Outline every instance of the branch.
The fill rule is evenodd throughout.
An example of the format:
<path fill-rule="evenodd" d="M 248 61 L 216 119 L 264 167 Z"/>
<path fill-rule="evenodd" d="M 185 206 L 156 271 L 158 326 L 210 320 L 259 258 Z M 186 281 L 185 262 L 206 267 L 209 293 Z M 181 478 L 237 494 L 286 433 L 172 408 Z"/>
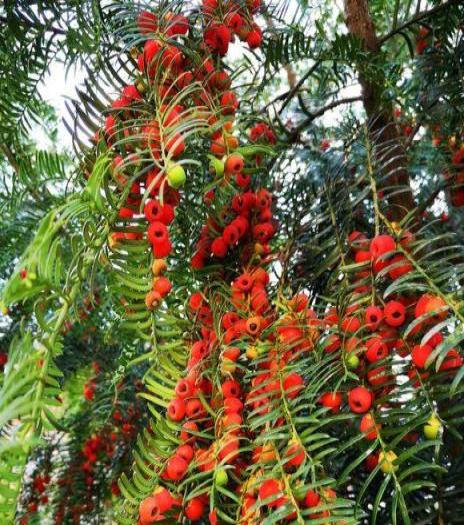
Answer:
<path fill-rule="evenodd" d="M 379 39 L 379 46 L 383 45 L 387 40 L 400 33 L 412 25 L 416 24 L 422 20 L 434 15 L 442 10 L 449 8 L 453 5 L 457 5 L 461 3 L 461 0 L 448 0 L 448 1 L 429 10 L 420 12 L 415 16 L 408 21 L 404 23 L 388 33 L 386 35 Z"/>
<path fill-rule="evenodd" d="M 354 96 L 337 100 L 321 108 L 315 112 L 311 114 L 311 116 L 304 120 L 292 131 L 291 136 L 294 140 L 312 121 L 321 116 L 328 111 L 337 107 L 341 105 L 356 102 L 362 100 L 362 96 Z"/>
<path fill-rule="evenodd" d="M 56 26 L 46 25 L 34 24 L 27 20 L 23 18 L 17 17 L 16 21 L 22 22 L 26 27 L 36 29 L 36 30 L 45 29 L 45 33 L 48 31 L 56 35 L 67 35 L 67 31 L 60 28 L 54 27 Z M 0 16 L 0 22 L 7 25 L 9 22 L 9 18 L 2 16 Z"/>
<path fill-rule="evenodd" d="M 276 97 L 263 107 L 261 111 L 265 111 L 271 106 L 278 101 L 284 99 L 284 101 L 279 111 L 280 114 L 288 104 L 293 97 L 297 94 L 300 88 L 308 77 L 310 76 L 321 63 L 321 61 L 317 61 L 302 77 L 291 89 L 281 94 Z"/>
<path fill-rule="evenodd" d="M 16 173 L 17 174 L 19 174 L 20 168 L 19 169 L 19 164 L 16 159 L 11 149 L 8 145 L 4 144 L 0 144 L 0 150 L 1 150 Z"/>

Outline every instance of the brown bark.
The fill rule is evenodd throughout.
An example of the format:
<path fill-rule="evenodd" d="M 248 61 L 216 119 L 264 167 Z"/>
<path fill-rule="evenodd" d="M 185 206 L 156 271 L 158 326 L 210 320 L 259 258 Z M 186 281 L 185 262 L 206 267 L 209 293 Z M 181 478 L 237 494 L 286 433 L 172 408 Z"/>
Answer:
<path fill-rule="evenodd" d="M 344 0 L 346 24 L 350 33 L 360 38 L 369 57 L 367 64 L 359 63 L 358 68 L 359 80 L 362 87 L 363 103 L 369 122 L 369 127 L 371 138 L 376 144 L 376 155 L 378 163 L 381 167 L 380 174 L 384 181 L 382 185 L 400 187 L 402 191 L 396 191 L 387 197 L 390 205 L 393 220 L 401 220 L 415 205 L 407 169 L 407 158 L 402 139 L 394 121 L 392 104 L 386 104 L 382 102 L 382 95 L 385 85 L 385 76 L 380 72 L 382 68 L 377 68 L 375 77 L 366 73 L 369 62 L 380 58 L 381 49 L 372 19 L 370 15 L 367 0 Z"/>

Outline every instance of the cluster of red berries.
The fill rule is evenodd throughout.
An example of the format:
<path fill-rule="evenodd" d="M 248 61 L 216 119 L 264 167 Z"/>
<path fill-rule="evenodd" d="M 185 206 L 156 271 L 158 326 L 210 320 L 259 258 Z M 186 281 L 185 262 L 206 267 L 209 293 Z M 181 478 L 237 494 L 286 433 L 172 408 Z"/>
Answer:
<path fill-rule="evenodd" d="M 83 444 L 82 451 L 83 463 L 82 461 L 81 469 L 85 476 L 85 482 L 87 486 L 92 486 L 94 481 L 93 473 L 98 462 L 99 465 L 106 463 L 114 455 L 116 448 L 116 443 L 119 439 L 117 433 L 106 428 L 99 433 L 88 438 Z"/>
<path fill-rule="evenodd" d="M 283 480 L 272 479 L 261 485 L 256 479 L 240 482 L 247 466 L 256 463 L 276 464 L 279 451 L 274 444 L 257 445 L 250 451 L 241 451 L 241 442 L 256 439 L 260 434 L 265 435 L 265 427 L 256 435 L 244 431 L 247 417 L 265 414 L 276 404 L 282 404 L 282 396 L 293 402 L 304 389 L 304 379 L 297 372 L 286 371 L 286 366 L 314 348 L 320 324 L 315 314 L 308 306 L 308 298 L 302 293 L 287 303 L 287 312 L 278 318 L 267 297 L 266 287 L 269 282 L 269 274 L 261 267 L 255 267 L 239 275 L 231 285 L 231 303 L 234 308 L 224 313 L 217 331 L 211 308 L 203 294 L 199 292 L 192 294 L 189 303 L 190 314 L 200 327 L 200 338 L 192 343 L 185 377 L 179 380 L 175 387 L 175 396 L 168 406 L 167 417 L 180 425 L 179 435 L 181 444 L 167 460 L 160 477 L 170 484 L 180 484 L 189 475 L 210 473 L 215 486 L 226 486 L 244 494 L 241 514 L 245 523 L 257 523 L 264 512 L 271 512 L 275 507 L 290 504 L 289 498 L 282 495 Z M 164 519 L 172 513 L 178 518 L 182 515 L 194 522 L 204 518 L 207 511 L 211 487 L 202 494 L 186 500 L 160 486 L 140 504 L 139 523 L 145 525 Z M 281 449 L 285 459 L 285 470 L 292 474 L 305 460 L 305 451 L 299 442 L 290 441 Z M 314 507 L 333 497 L 330 491 L 318 493 L 311 491 L 301 503 L 303 508 Z M 224 379 L 219 386 L 204 375 L 215 361 Z M 257 370 L 252 379 L 246 377 L 240 364 L 246 361 Z M 208 514 L 209 523 L 217 523 L 217 516 L 213 507 Z M 275 429 L 285 424 L 284 419 L 273 422 Z M 214 440 L 206 438 L 214 430 Z"/>
<path fill-rule="evenodd" d="M 185 518 L 193 522 L 207 518 L 211 524 L 218 523 L 215 507 L 211 505 L 212 487 L 224 486 L 243 495 L 240 511 L 244 523 L 259 523 L 263 515 L 272 513 L 277 506 L 292 506 L 290 498 L 282 494 L 274 502 L 272 487 L 286 493 L 291 474 L 305 461 L 306 454 L 301 443 L 292 441 L 273 445 L 257 445 L 243 452 L 241 444 L 266 435 L 269 425 L 257 426 L 257 432 L 246 431 L 248 418 L 265 414 L 274 406 L 281 405 L 284 399 L 295 404 L 304 390 L 304 378 L 289 367 L 301 357 L 314 349 L 320 323 L 308 305 L 308 298 L 302 293 L 287 303 L 286 314 L 280 317 L 270 303 L 267 290 L 269 276 L 263 266 L 272 256 L 269 243 L 276 231 L 271 209 L 272 195 L 265 189 L 252 190 L 252 178 L 242 155 L 234 151 L 240 144 L 234 135 L 233 118 L 238 106 L 237 96 L 229 89 L 230 81 L 226 73 L 215 69 L 209 60 L 202 64 L 208 72 L 213 101 L 218 89 L 221 95 L 216 100 L 222 119 L 227 118 L 212 135 L 210 172 L 215 176 L 217 187 L 205 195 L 209 210 L 191 266 L 199 269 L 212 257 L 223 259 L 231 248 L 238 250 L 239 271 L 223 283 L 230 288 L 230 297 L 221 319 L 215 319 L 209 301 L 220 303 L 225 299 L 214 291 L 192 294 L 189 304 L 189 311 L 199 332 L 198 338 L 190 341 L 190 353 L 185 376 L 177 382 L 172 400 L 167 409 L 167 418 L 179 426 L 180 444 L 164 462 L 159 472 L 161 484 L 139 506 L 139 524 L 146 525 L 172 517 L 178 520 Z M 205 43 L 210 50 L 221 56 L 228 51 L 230 23 L 238 35 L 243 34 L 243 6 L 239 9 L 235 2 L 228 2 L 219 9 L 216 1 L 203 2 L 203 12 L 209 16 L 205 25 Z M 247 466 L 268 461 L 270 470 L 278 462 L 280 452 L 285 456 L 285 477 L 269 479 L 261 491 L 259 482 L 243 479 Z M 204 492 L 191 497 L 178 494 L 174 487 L 183 484 L 189 475 L 210 476 L 212 483 L 205 486 Z M 250 129 L 250 142 L 267 145 L 276 143 L 275 135 L 265 123 L 258 123 Z M 326 489 L 317 492 L 309 491 L 298 504 L 303 508 L 316 507 L 335 497 L 333 491 Z M 246 37 L 251 47 L 255 47 L 257 31 L 247 22 L 250 31 Z M 153 273 L 158 280 L 166 267 L 159 269 L 157 259 Z M 253 373 L 251 377 L 244 374 L 243 362 L 248 362 Z M 273 428 L 286 425 L 283 417 L 272 423 Z M 221 372 L 222 380 L 211 376 L 211 369 Z M 262 163 L 261 153 L 254 158 L 256 168 Z M 211 115 L 207 121 L 213 126 L 218 123 Z M 320 514 L 315 509 L 314 516 L 329 515 L 328 510 Z M 148 61 L 144 58 L 141 62 L 145 68 Z"/>
<path fill-rule="evenodd" d="M 266 123 L 262 122 L 258 122 L 250 129 L 249 134 L 249 138 L 250 142 L 255 143 L 268 144 L 272 145 L 276 143 L 276 137 L 274 132 Z"/>
<path fill-rule="evenodd" d="M 112 105 L 111 112 L 106 118 L 103 137 L 107 145 L 115 154 L 112 170 L 116 192 L 127 192 L 126 202 L 119 212 L 121 226 L 111 236 L 109 243 L 113 246 L 122 240 L 140 240 L 145 237 L 139 226 L 141 219 L 147 222 L 146 237 L 152 248 L 155 259 L 163 260 L 173 251 L 168 228 L 173 220 L 180 197 L 178 190 L 186 181 L 185 162 L 178 159 L 187 149 L 184 136 L 191 118 L 200 116 L 211 137 L 211 152 L 218 157 L 227 156 L 226 171 L 233 170 L 238 185 L 245 188 L 250 178 L 241 172 L 239 155 L 229 153 L 238 146 L 238 140 L 233 134 L 233 118 L 239 102 L 230 87 L 232 83 L 228 74 L 215 59 L 215 54 L 224 55 L 235 34 L 254 48 L 261 44 L 261 32 L 253 21 L 253 14 L 261 7 L 258 0 L 245 4 L 235 2 L 219 3 L 214 0 L 205 0 L 202 7 L 203 17 L 203 44 L 196 48 L 199 57 L 190 57 L 182 52 L 182 39 L 187 39 L 192 28 L 187 17 L 170 13 L 161 18 L 148 11 L 142 11 L 138 18 L 138 30 L 147 38 L 142 49 L 134 51 L 140 75 L 134 84 L 125 86 Z M 170 282 L 160 276 L 164 269 L 154 273 L 153 289 L 147 294 L 145 302 L 148 309 L 155 308 L 170 291 Z M 157 118 L 147 119 L 143 104 L 152 103 L 152 90 L 156 90 Z M 234 234 L 238 224 L 244 230 L 243 221 L 236 221 L 230 229 Z M 262 128 L 268 139 L 273 140 L 272 131 Z M 190 89 L 188 97 L 181 97 L 184 89 Z M 137 116 L 142 122 L 136 126 L 132 123 Z M 139 210 L 144 201 L 143 213 Z"/>
<path fill-rule="evenodd" d="M 136 423 L 139 413 L 135 406 L 130 405 L 126 409 L 123 416 L 118 408 L 113 412 L 113 423 L 105 426 L 85 440 L 79 453 L 64 476 L 57 480 L 57 485 L 66 491 L 59 500 L 59 505 L 54 514 L 54 525 L 62 525 L 68 518 L 74 523 L 80 523 L 82 517 L 92 512 L 95 508 L 94 497 L 96 478 L 107 472 L 111 472 L 115 461 L 121 462 L 122 452 L 130 447 L 137 432 Z M 79 503 L 75 502 L 71 507 L 68 500 L 74 493 L 73 487 L 77 480 L 81 480 L 87 486 L 86 500 Z M 113 496 L 119 496 L 120 492 L 117 482 L 114 477 L 118 475 L 112 472 L 111 477 L 108 481 L 109 491 Z"/>
<path fill-rule="evenodd" d="M 441 45 L 440 41 L 435 39 L 428 27 L 422 26 L 419 31 L 416 37 L 416 51 L 417 55 L 421 55 L 428 49 L 433 47 L 438 49 Z"/>
<path fill-rule="evenodd" d="M 259 10 L 261 4 L 261 0 L 248 0 L 244 6 L 242 2 L 232 0 L 227 2 L 220 2 L 217 0 L 203 0 L 202 5 L 202 10 L 205 15 L 204 44 L 214 53 L 224 56 L 227 54 L 230 44 L 236 35 L 242 42 L 246 42 L 251 49 L 255 49 L 261 46 L 262 40 L 262 32 L 259 26 L 253 20 L 253 14 Z"/>
<path fill-rule="evenodd" d="M 50 482 L 50 475 L 47 473 L 43 474 L 36 474 L 33 479 L 32 484 L 32 495 L 30 500 L 28 501 L 27 506 L 28 513 L 23 517 L 21 521 L 21 525 L 26 525 L 28 522 L 30 516 L 38 511 L 40 505 L 47 505 L 49 498 L 45 493 L 47 488 L 47 486 Z"/>
<path fill-rule="evenodd" d="M 255 192 L 249 191 L 236 193 L 231 200 L 230 207 L 220 206 L 220 218 L 213 215 L 214 208 L 206 224 L 202 229 L 200 238 L 197 244 L 197 250 L 192 259 L 192 266 L 197 269 L 202 268 L 211 256 L 222 259 L 226 256 L 228 252 L 240 243 L 247 245 L 247 256 L 255 253 L 265 255 L 270 253 L 268 242 L 272 239 L 275 232 L 275 225 L 273 221 L 271 208 L 272 196 L 265 188 Z M 207 197 L 212 203 L 216 195 L 210 192 Z"/>
<path fill-rule="evenodd" d="M 415 266 L 413 257 L 408 258 L 414 243 L 414 236 L 409 232 L 402 232 L 399 228 L 396 237 L 385 234 L 378 235 L 370 240 L 361 232 L 353 232 L 349 237 L 352 257 L 360 266 L 355 276 L 349 306 L 342 311 L 332 308 L 326 312 L 323 322 L 328 329 L 324 347 L 326 352 L 338 354 L 347 368 L 358 375 L 360 383 L 346 392 L 346 400 L 351 411 L 356 414 L 361 414 L 360 429 L 368 440 L 376 439 L 380 426 L 375 420 L 374 409 L 377 414 L 383 409 L 379 400 L 395 388 L 394 371 L 392 367 L 392 358 L 403 365 L 403 373 L 407 373 L 412 385 L 417 387 L 432 375 L 429 359 L 433 359 L 433 351 L 444 340 L 442 332 L 433 328 L 444 321 L 448 315 L 448 305 L 444 298 L 428 293 L 418 294 L 413 291 L 404 292 L 387 301 L 383 301 L 383 295 L 373 282 L 382 288 L 413 271 Z M 447 353 L 437 372 L 452 373 L 464 363 L 463 359 L 458 350 L 452 348 Z M 324 393 L 320 399 L 320 403 L 334 412 L 339 412 L 344 400 L 344 393 L 338 390 Z M 373 468 L 377 463 L 378 455 L 374 454 L 368 461 L 368 467 Z M 370 297 L 369 305 L 365 306 L 365 297 Z"/>

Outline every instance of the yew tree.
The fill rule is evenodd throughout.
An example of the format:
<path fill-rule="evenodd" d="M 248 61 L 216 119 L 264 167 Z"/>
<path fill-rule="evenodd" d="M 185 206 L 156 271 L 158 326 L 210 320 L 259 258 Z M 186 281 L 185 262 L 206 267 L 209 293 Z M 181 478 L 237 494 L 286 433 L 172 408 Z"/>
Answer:
<path fill-rule="evenodd" d="M 464 2 L 457 0 L 314 0 L 162 0 L 150 2 L 91 0 L 5 1 L 0 8 L 1 307 L 0 332 L 0 523 L 21 525 L 185 523 L 259 525 L 284 524 L 458 524 L 464 521 L 464 84 Z M 57 65 L 80 74 L 77 94 L 60 117 L 47 102 L 48 71 Z M 72 138 L 72 151 L 63 148 L 59 116 Z"/>

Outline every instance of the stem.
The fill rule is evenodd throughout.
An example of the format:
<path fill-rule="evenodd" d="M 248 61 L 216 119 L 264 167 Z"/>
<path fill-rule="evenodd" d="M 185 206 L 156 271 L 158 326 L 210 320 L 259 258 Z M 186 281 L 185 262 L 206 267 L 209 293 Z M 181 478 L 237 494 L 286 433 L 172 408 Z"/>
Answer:
<path fill-rule="evenodd" d="M 369 144 L 367 128 L 366 129 L 365 137 L 366 139 L 367 169 L 368 171 L 373 198 L 374 213 L 375 229 L 375 235 L 378 236 L 380 232 L 380 215 L 378 200 L 377 188 L 375 179 L 373 175 L 373 169 L 371 157 L 370 142 Z"/>

